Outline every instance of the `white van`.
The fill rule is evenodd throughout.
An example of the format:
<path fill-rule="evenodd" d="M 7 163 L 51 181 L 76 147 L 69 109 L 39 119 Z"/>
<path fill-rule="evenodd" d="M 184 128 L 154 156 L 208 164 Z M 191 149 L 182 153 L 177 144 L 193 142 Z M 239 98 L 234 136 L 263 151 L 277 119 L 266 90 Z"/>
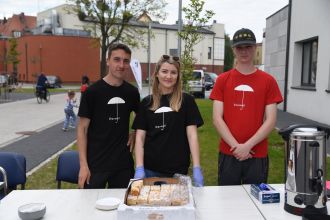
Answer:
<path fill-rule="evenodd" d="M 203 70 L 194 70 L 192 74 L 192 79 L 188 81 L 188 85 L 190 94 L 195 95 L 193 96 L 197 97 L 205 98 L 205 75 Z"/>

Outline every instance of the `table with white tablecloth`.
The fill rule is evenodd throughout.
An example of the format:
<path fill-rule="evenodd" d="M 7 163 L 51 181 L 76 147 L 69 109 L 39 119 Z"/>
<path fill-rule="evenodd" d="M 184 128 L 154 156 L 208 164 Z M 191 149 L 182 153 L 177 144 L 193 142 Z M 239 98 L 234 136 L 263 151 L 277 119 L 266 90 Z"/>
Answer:
<path fill-rule="evenodd" d="M 17 213 L 18 207 L 24 204 L 36 202 L 40 202 L 45 203 L 47 208 L 44 220 L 67 220 L 71 219 L 88 220 L 113 220 L 117 219 L 117 210 L 107 211 L 99 210 L 95 208 L 96 201 L 102 198 L 109 197 L 116 197 L 123 201 L 126 189 L 62 189 L 60 190 L 15 190 L 0 201 L 0 220 L 18 220 L 19 218 Z M 193 186 L 193 195 L 196 207 L 196 220 L 216 220 L 220 219 L 245 220 L 254 220 L 263 219 L 280 220 L 301 219 L 301 217 L 287 213 L 284 209 L 284 184 L 271 184 L 281 195 L 281 203 L 262 204 L 250 194 L 250 185 L 236 186 L 209 186 L 197 188 Z"/>

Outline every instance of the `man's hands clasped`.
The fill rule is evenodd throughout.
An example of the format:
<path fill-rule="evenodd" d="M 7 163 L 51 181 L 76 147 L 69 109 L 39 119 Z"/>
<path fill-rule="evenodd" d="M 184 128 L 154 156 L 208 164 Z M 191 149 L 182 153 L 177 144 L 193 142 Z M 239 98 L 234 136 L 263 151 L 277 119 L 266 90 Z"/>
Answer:
<path fill-rule="evenodd" d="M 240 161 L 244 161 L 245 160 L 253 157 L 254 151 L 251 150 L 250 146 L 249 146 L 246 144 L 237 144 L 236 146 L 231 148 L 231 152 L 232 152 L 234 157 L 238 160 Z"/>

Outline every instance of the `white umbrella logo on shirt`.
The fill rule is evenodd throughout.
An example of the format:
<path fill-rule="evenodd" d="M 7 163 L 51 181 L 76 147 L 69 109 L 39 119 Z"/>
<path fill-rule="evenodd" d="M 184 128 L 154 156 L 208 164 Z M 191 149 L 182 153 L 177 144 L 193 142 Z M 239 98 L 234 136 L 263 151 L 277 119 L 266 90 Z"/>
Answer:
<path fill-rule="evenodd" d="M 244 93 L 247 92 L 254 92 L 254 91 L 250 86 L 246 85 L 240 85 L 234 88 L 236 89 L 233 90 L 240 91 L 242 92 L 242 99 L 240 104 L 234 104 L 234 106 L 236 106 L 240 107 L 240 111 L 241 110 L 245 107 L 244 100 Z"/>
<path fill-rule="evenodd" d="M 122 98 L 118 97 L 113 97 L 115 98 L 111 98 L 107 104 L 115 104 L 116 106 L 116 117 L 112 118 L 113 117 L 109 117 L 109 120 L 115 120 L 115 123 L 118 123 L 118 121 L 120 118 L 118 115 L 118 104 L 124 104 L 125 102 Z"/>
<path fill-rule="evenodd" d="M 153 113 L 162 113 L 163 115 L 163 120 L 162 125 L 156 126 L 154 127 L 157 128 L 161 128 L 161 130 L 165 130 L 164 129 L 166 126 L 164 122 L 164 113 L 167 112 L 172 112 L 173 110 L 169 107 L 162 107 L 158 109 Z"/>

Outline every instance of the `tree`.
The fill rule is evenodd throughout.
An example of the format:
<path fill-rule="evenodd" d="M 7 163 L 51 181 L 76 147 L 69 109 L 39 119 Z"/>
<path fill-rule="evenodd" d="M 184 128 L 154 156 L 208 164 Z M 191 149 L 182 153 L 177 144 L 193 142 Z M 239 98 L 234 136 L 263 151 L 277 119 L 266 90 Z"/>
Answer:
<path fill-rule="evenodd" d="M 215 14 L 212 10 L 206 10 L 204 14 L 202 14 L 205 2 L 206 1 L 200 0 L 190 0 L 190 5 L 183 7 L 183 11 L 185 15 L 185 20 L 182 31 L 178 33 L 179 37 L 184 41 L 184 46 L 183 55 L 180 54 L 181 58 L 181 65 L 182 63 L 181 69 L 183 76 L 183 83 L 185 87 L 188 79 L 190 79 L 194 68 L 194 65 L 196 61 L 193 57 L 194 46 L 202 40 L 203 36 L 201 32 L 200 33 L 201 28 L 205 27 L 210 18 Z"/>
<path fill-rule="evenodd" d="M 6 63 L 8 64 L 12 64 L 13 66 L 13 72 L 16 73 L 17 73 L 17 64 L 21 63 L 20 62 L 20 59 L 19 61 L 18 57 L 20 54 L 17 50 L 17 42 L 16 38 L 10 38 L 9 41 L 9 49 L 7 54 Z"/>
<path fill-rule="evenodd" d="M 151 16 L 157 19 L 165 19 L 166 14 L 163 10 L 166 5 L 165 0 L 69 0 L 75 3 L 76 8 L 75 11 L 80 20 L 92 23 L 94 27 L 90 26 L 86 28 L 91 29 L 89 30 L 96 29 L 97 30 L 95 34 L 98 39 L 97 40 L 101 50 L 100 74 L 101 78 L 106 75 L 106 54 L 109 46 L 119 41 L 137 48 L 144 45 L 143 37 L 144 31 L 143 25 L 135 20 L 142 12 L 146 11 Z"/>
<path fill-rule="evenodd" d="M 233 68 L 234 60 L 234 56 L 233 51 L 231 46 L 231 42 L 229 37 L 227 33 L 225 36 L 225 52 L 224 67 L 224 71 L 227 71 Z"/>

